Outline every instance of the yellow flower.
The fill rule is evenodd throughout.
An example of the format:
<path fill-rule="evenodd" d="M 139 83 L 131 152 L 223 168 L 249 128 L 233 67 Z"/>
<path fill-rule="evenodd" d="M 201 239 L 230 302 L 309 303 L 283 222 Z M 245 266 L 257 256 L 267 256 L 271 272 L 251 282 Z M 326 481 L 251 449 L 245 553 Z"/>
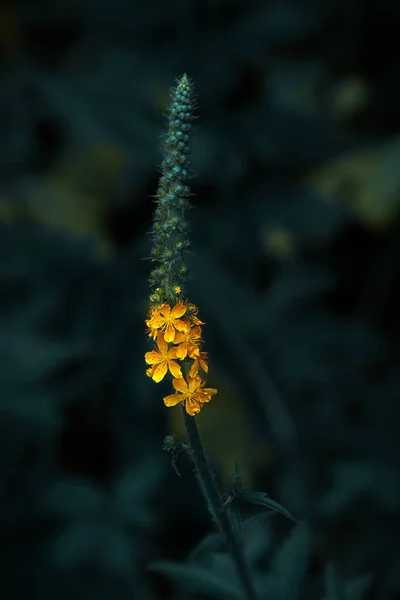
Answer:
<path fill-rule="evenodd" d="M 196 315 L 198 314 L 198 309 L 195 305 L 190 303 L 188 306 L 188 316 L 193 324 L 197 325 L 201 325 L 206 324 L 203 322 L 199 320 Z"/>
<path fill-rule="evenodd" d="M 182 360 L 188 356 L 192 358 L 199 356 L 200 352 L 198 344 L 201 340 L 201 327 L 197 326 L 190 328 L 190 321 L 187 317 L 182 321 L 188 325 L 188 331 L 184 333 L 182 332 L 177 332 L 176 331 L 173 344 L 179 344 L 177 348 L 176 357 Z"/>
<path fill-rule="evenodd" d="M 164 331 L 164 338 L 166 342 L 173 342 L 175 336 L 176 330 L 182 332 L 186 332 L 188 328 L 187 324 L 182 322 L 180 319 L 186 311 L 186 306 L 180 302 L 175 305 L 172 309 L 168 304 L 164 304 L 158 308 L 154 309 L 151 314 L 151 318 L 145 321 L 149 329 L 149 335 L 155 339 L 158 329 Z"/>
<path fill-rule="evenodd" d="M 192 377 L 188 376 L 188 382 L 183 378 L 172 380 L 173 386 L 178 393 L 172 394 L 164 397 L 164 404 L 168 407 L 174 406 L 181 402 L 184 402 L 186 411 L 190 416 L 194 416 L 195 414 L 199 413 L 203 404 L 211 400 L 211 396 L 217 393 L 217 390 L 213 388 L 204 388 L 205 380 L 202 380 L 200 376 Z"/>
<path fill-rule="evenodd" d="M 168 344 L 165 340 L 162 332 L 158 332 L 157 337 L 157 343 L 159 351 L 154 350 L 146 353 L 145 358 L 146 363 L 153 366 L 146 370 L 146 374 L 158 383 L 163 379 L 169 369 L 174 378 L 181 378 L 183 377 L 180 366 L 174 360 L 176 357 L 176 347 L 171 347 L 168 351 Z"/>
<path fill-rule="evenodd" d="M 153 340 L 155 340 L 157 336 L 158 330 L 157 328 L 149 327 L 145 330 L 149 337 L 152 337 Z M 158 310 L 153 307 L 150 307 L 149 318 L 144 322 L 148 325 L 149 323 L 156 314 L 156 310 Z"/>
<path fill-rule="evenodd" d="M 208 365 L 206 361 L 207 359 L 207 352 L 200 352 L 199 355 L 194 357 L 194 361 L 189 371 L 189 376 L 194 377 L 198 376 L 198 372 L 199 366 L 206 373 L 208 373 Z"/>

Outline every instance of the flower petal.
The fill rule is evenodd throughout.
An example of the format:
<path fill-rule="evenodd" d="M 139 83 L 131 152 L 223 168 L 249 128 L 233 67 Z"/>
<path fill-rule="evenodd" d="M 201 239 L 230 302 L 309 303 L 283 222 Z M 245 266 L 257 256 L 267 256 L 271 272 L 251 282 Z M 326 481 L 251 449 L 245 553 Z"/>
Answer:
<path fill-rule="evenodd" d="M 174 344 L 178 344 L 182 343 L 185 339 L 186 336 L 181 332 L 177 331 L 175 331 L 175 336 L 173 342 Z"/>
<path fill-rule="evenodd" d="M 167 353 L 168 349 L 168 342 L 165 340 L 163 332 L 158 332 L 157 337 L 157 344 L 161 354 L 164 355 Z"/>
<path fill-rule="evenodd" d="M 170 323 L 168 323 L 164 333 L 164 338 L 167 343 L 173 342 L 175 335 L 175 331 L 174 326 Z"/>
<path fill-rule="evenodd" d="M 187 345 L 186 343 L 182 343 L 181 345 L 176 348 L 176 357 L 181 360 L 183 360 L 187 355 Z"/>
<path fill-rule="evenodd" d="M 177 378 L 172 380 L 172 383 L 175 390 L 185 395 L 188 395 L 189 389 L 188 391 L 188 386 L 186 380 L 183 378 Z"/>
<path fill-rule="evenodd" d="M 201 403 L 206 403 L 211 401 L 211 398 L 213 394 L 205 392 L 203 391 L 205 390 L 198 390 L 198 391 L 194 393 L 194 396 L 197 401 Z M 213 393 L 217 393 L 217 390 L 213 390 L 212 388 L 208 388 L 206 389 L 212 390 Z"/>
<path fill-rule="evenodd" d="M 152 366 L 147 369 L 146 370 L 146 374 L 148 377 L 152 377 L 155 369 L 156 367 L 156 365 L 154 365 Z"/>
<path fill-rule="evenodd" d="M 201 325 L 206 324 L 200 320 L 196 315 L 198 314 L 198 307 L 194 305 L 191 305 L 191 307 L 192 311 L 190 315 L 190 319 L 192 323 L 197 325 Z"/>
<path fill-rule="evenodd" d="M 174 378 L 182 378 L 183 376 L 181 370 L 181 366 L 180 368 L 179 364 L 172 360 L 171 359 L 168 363 L 169 369 Z"/>
<path fill-rule="evenodd" d="M 165 318 L 159 315 L 155 315 L 150 319 L 145 321 L 146 325 L 150 328 L 153 329 L 157 329 L 161 327 L 165 322 Z"/>
<path fill-rule="evenodd" d="M 188 387 L 189 391 L 191 394 L 195 393 L 197 389 L 201 386 L 202 381 L 200 377 L 198 376 L 191 378 L 190 376 L 189 378 Z"/>
<path fill-rule="evenodd" d="M 161 354 L 155 350 L 148 352 L 146 352 L 145 357 L 145 362 L 148 364 L 152 365 L 157 364 L 163 360 L 163 358 Z"/>
<path fill-rule="evenodd" d="M 177 319 L 177 320 L 174 321 L 174 325 L 177 330 L 184 333 L 188 333 L 189 331 L 189 326 L 184 322 Z"/>
<path fill-rule="evenodd" d="M 174 319 L 178 319 L 185 313 L 187 309 L 185 305 L 181 302 L 179 302 L 172 308 L 171 313 L 171 317 Z"/>
<path fill-rule="evenodd" d="M 199 364 L 202 369 L 205 373 L 208 373 L 208 365 L 206 361 L 200 357 L 199 360 Z"/>
<path fill-rule="evenodd" d="M 203 322 L 194 315 L 192 315 L 191 318 L 191 320 L 194 324 L 199 325 L 203 325 L 206 323 L 204 322 Z"/>
<path fill-rule="evenodd" d="M 173 346 L 171 346 L 168 351 L 167 354 L 167 358 L 170 359 L 174 359 L 178 356 L 176 355 L 177 349 L 177 347 Z"/>
<path fill-rule="evenodd" d="M 208 395 L 214 395 L 218 393 L 218 390 L 214 388 L 203 388 L 202 391 Z"/>
<path fill-rule="evenodd" d="M 201 328 L 200 326 L 196 326 L 190 329 L 190 338 L 194 340 L 195 339 L 200 339 L 201 337 Z"/>
<path fill-rule="evenodd" d="M 200 355 L 200 350 L 198 345 L 194 343 L 189 343 L 188 348 L 188 354 L 190 358 L 198 358 Z"/>
<path fill-rule="evenodd" d="M 153 374 L 152 379 L 157 383 L 161 381 L 165 376 L 167 372 L 168 368 L 167 362 L 163 360 L 156 368 Z"/>
<path fill-rule="evenodd" d="M 185 407 L 186 411 L 190 416 L 194 416 L 200 412 L 200 406 L 197 401 L 191 398 L 187 398 L 185 402 Z"/>
<path fill-rule="evenodd" d="M 179 394 L 171 394 L 163 398 L 164 404 L 168 407 L 174 406 L 183 401 L 183 396 Z"/>
<path fill-rule="evenodd" d="M 167 319 L 170 315 L 171 309 L 169 305 L 165 303 L 160 308 L 159 306 L 158 311 L 164 318 L 164 323 L 166 318 Z"/>
<path fill-rule="evenodd" d="M 197 359 L 195 359 L 189 371 L 189 376 L 192 378 L 196 377 L 198 373 L 198 368 L 199 364 Z"/>

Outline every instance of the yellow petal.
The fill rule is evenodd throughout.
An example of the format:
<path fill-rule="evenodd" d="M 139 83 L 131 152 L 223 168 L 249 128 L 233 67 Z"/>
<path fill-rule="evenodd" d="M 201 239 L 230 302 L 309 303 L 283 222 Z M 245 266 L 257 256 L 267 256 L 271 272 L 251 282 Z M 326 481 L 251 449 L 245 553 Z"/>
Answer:
<path fill-rule="evenodd" d="M 189 326 L 184 322 L 177 319 L 177 320 L 174 321 L 174 325 L 177 330 L 184 333 L 188 333 L 189 331 Z"/>
<path fill-rule="evenodd" d="M 172 380 L 172 383 L 175 390 L 185 395 L 189 394 L 188 393 L 188 388 L 186 380 L 183 378 L 177 378 Z"/>
<path fill-rule="evenodd" d="M 210 402 L 211 400 L 212 395 L 217 392 L 217 390 L 213 390 L 211 388 L 207 388 L 208 390 L 212 390 L 212 392 L 213 393 L 208 393 L 203 390 L 198 390 L 194 395 L 194 396 L 198 402 L 205 403 Z"/>
<path fill-rule="evenodd" d="M 181 402 L 182 402 L 183 398 L 180 394 L 172 394 L 165 397 L 163 398 L 164 404 L 168 407 L 174 406 Z"/>
<path fill-rule="evenodd" d="M 187 346 L 184 342 L 183 344 L 176 348 L 176 357 L 182 360 L 187 356 Z"/>
<path fill-rule="evenodd" d="M 178 356 L 176 355 L 177 349 L 177 347 L 173 346 L 168 350 L 167 354 L 167 358 L 170 359 L 174 359 Z"/>
<path fill-rule="evenodd" d="M 199 363 L 201 368 L 202 368 L 205 373 L 208 373 L 208 365 L 206 361 L 201 358 L 199 358 Z"/>
<path fill-rule="evenodd" d="M 169 305 L 165 303 L 165 304 L 158 308 L 158 312 L 165 318 L 164 321 L 165 323 L 165 319 L 167 319 L 170 315 L 171 310 Z"/>
<path fill-rule="evenodd" d="M 188 346 L 188 354 L 190 358 L 198 358 L 200 355 L 200 350 L 198 345 L 194 343 L 190 343 Z"/>
<path fill-rule="evenodd" d="M 181 371 L 181 367 L 174 361 L 172 360 L 168 362 L 169 369 L 174 378 L 182 378 L 183 376 Z"/>
<path fill-rule="evenodd" d="M 200 412 L 200 408 L 199 404 L 195 400 L 190 398 L 185 401 L 185 405 L 186 411 L 190 416 L 194 416 Z"/>
<path fill-rule="evenodd" d="M 182 333 L 178 331 L 175 331 L 175 336 L 173 342 L 174 344 L 178 344 L 182 343 L 185 339 L 185 335 Z"/>
<path fill-rule="evenodd" d="M 162 316 L 156 315 L 150 319 L 145 321 L 146 325 L 152 329 L 157 329 L 161 327 L 165 322 L 165 318 L 162 317 Z"/>
<path fill-rule="evenodd" d="M 199 376 L 195 376 L 197 377 L 191 378 L 189 376 L 188 388 L 190 393 L 195 393 L 196 391 L 200 386 L 202 382 L 201 378 Z"/>
<path fill-rule="evenodd" d="M 187 309 L 186 307 L 182 302 L 178 303 L 172 308 L 171 313 L 171 317 L 175 319 L 179 319 L 186 311 Z"/>
<path fill-rule="evenodd" d="M 190 338 L 193 339 L 199 339 L 201 336 L 201 327 L 199 326 L 194 326 L 190 331 Z"/>
<path fill-rule="evenodd" d="M 154 365 L 152 366 L 147 369 L 146 370 L 146 374 L 148 377 L 152 377 L 153 374 L 156 367 L 156 365 Z"/>
<path fill-rule="evenodd" d="M 208 395 L 214 395 L 218 393 L 218 390 L 214 388 L 203 388 L 202 391 Z"/>
<path fill-rule="evenodd" d="M 160 353 L 155 350 L 148 352 L 146 352 L 145 357 L 145 362 L 148 364 L 153 365 L 158 363 L 163 360 L 163 358 Z"/>
<path fill-rule="evenodd" d="M 201 393 L 203 392 L 199 390 L 193 394 L 193 396 L 196 400 L 197 402 L 201 403 L 205 403 L 210 401 L 211 400 L 211 396 L 206 396 L 208 395 Z"/>
<path fill-rule="evenodd" d="M 157 383 L 161 381 L 164 377 L 167 372 L 168 368 L 167 362 L 163 361 L 158 365 L 154 371 L 152 378 Z"/>
<path fill-rule="evenodd" d="M 168 323 L 166 329 L 165 328 L 164 338 L 167 343 L 173 342 L 175 335 L 175 330 L 172 324 Z"/>
<path fill-rule="evenodd" d="M 197 376 L 198 372 L 198 361 L 196 358 L 193 363 L 189 371 L 189 376 L 193 378 Z"/>
<path fill-rule="evenodd" d="M 191 318 L 192 323 L 196 324 L 197 325 L 203 325 L 206 323 L 204 322 L 203 322 L 194 315 L 192 315 Z"/>
<path fill-rule="evenodd" d="M 168 344 L 166 340 L 165 342 L 164 333 L 162 332 L 158 332 L 157 337 L 157 344 L 161 354 L 165 355 L 167 353 L 168 349 Z"/>

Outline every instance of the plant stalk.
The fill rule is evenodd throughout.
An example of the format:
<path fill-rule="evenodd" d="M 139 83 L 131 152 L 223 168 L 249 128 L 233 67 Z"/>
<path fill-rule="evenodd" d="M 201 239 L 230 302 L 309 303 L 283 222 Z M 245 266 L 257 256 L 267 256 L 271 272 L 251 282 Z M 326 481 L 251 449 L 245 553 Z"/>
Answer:
<path fill-rule="evenodd" d="M 203 491 L 208 501 L 210 511 L 215 519 L 219 528 L 225 539 L 227 548 L 235 565 L 238 577 L 242 585 L 247 600 L 256 600 L 256 596 L 249 571 L 247 566 L 239 543 L 235 535 L 229 518 L 225 508 L 223 506 L 223 501 L 214 479 L 207 460 L 196 423 L 195 418 L 188 415 L 183 405 L 182 410 L 192 452 L 191 457 L 194 462 L 202 485 Z"/>

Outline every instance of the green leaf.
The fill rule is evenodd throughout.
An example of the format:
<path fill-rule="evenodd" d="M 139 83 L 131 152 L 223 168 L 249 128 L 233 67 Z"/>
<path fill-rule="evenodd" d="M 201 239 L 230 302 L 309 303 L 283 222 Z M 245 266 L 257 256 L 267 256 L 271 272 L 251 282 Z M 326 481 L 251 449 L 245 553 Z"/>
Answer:
<path fill-rule="evenodd" d="M 301 585 L 307 570 L 310 541 L 310 532 L 308 524 L 303 522 L 293 530 L 276 554 L 273 560 L 268 585 L 270 597 L 276 600 L 297 600 L 299 597 Z"/>
<path fill-rule="evenodd" d="M 242 521 L 241 514 L 238 508 L 232 506 L 226 510 L 227 515 L 233 531 L 234 536 L 238 543 L 241 544 L 243 539 L 242 530 Z"/>
<path fill-rule="evenodd" d="M 331 563 L 329 563 L 325 569 L 325 581 L 326 595 L 324 600 L 361 600 L 364 593 L 370 585 L 372 579 L 370 575 L 363 576 L 353 580 L 352 582 L 345 583 L 340 576 Z"/>
<path fill-rule="evenodd" d="M 330 562 L 325 569 L 325 574 L 326 600 L 347 600 L 343 582 L 341 578 L 334 568 Z"/>
<path fill-rule="evenodd" d="M 263 492 L 255 492 L 245 491 L 237 494 L 238 499 L 254 504 L 260 505 L 265 507 L 270 510 L 281 513 L 288 518 L 297 523 L 297 520 L 292 516 L 290 512 L 278 503 L 270 498 L 269 498 L 267 494 Z"/>
<path fill-rule="evenodd" d="M 99 556 L 99 564 L 104 568 L 119 574 L 127 574 L 132 571 L 134 564 L 134 558 L 131 541 L 128 535 L 122 530 L 112 527 L 105 531 L 105 538 L 101 546 L 101 552 Z"/>
<path fill-rule="evenodd" d="M 156 572 L 164 574 L 172 580 L 182 585 L 188 589 L 210 595 L 216 598 L 222 598 L 228 600 L 244 600 L 236 584 L 227 582 L 225 574 L 213 573 L 210 569 L 192 565 L 183 565 L 170 562 L 158 561 L 151 564 L 149 569 Z"/>
<path fill-rule="evenodd" d="M 205 555 L 214 552 L 219 551 L 223 549 L 224 543 L 223 539 L 220 533 L 212 532 L 204 537 L 199 543 L 191 552 L 188 557 L 188 561 L 191 562 L 199 561 Z"/>
<path fill-rule="evenodd" d="M 58 568 L 69 568 L 74 567 L 85 562 L 97 562 L 97 558 L 98 550 L 101 546 L 102 539 L 99 530 L 99 525 L 97 520 L 83 521 L 80 520 L 67 526 L 62 533 L 56 537 L 54 541 L 51 545 L 51 559 Z"/>
<path fill-rule="evenodd" d="M 117 519 L 121 520 L 126 524 L 137 526 L 147 526 L 151 524 L 153 516 L 149 502 L 149 498 L 154 492 L 161 480 L 162 476 L 162 463 L 153 459 L 148 459 L 136 465 L 128 468 L 120 474 L 114 485 L 113 494 L 113 510 Z"/>
<path fill-rule="evenodd" d="M 368 575 L 361 576 L 345 584 L 346 596 L 347 600 L 361 600 L 364 594 L 370 585 L 372 581 L 372 576 L 368 574 Z"/>
<path fill-rule="evenodd" d="M 51 547 L 52 553 L 51 557 L 57 567 L 62 568 L 70 568 L 89 563 L 102 569 L 116 573 L 127 573 L 133 568 L 133 554 L 130 539 L 123 531 L 109 523 L 91 519 L 87 521 L 78 521 L 66 527 L 64 531 L 57 537 Z"/>
<path fill-rule="evenodd" d="M 94 486 L 89 482 L 71 477 L 62 479 L 46 490 L 41 499 L 41 504 L 44 509 L 48 510 L 53 514 L 68 519 L 74 519 L 78 517 L 91 517 L 94 515 L 99 515 L 106 505 L 106 498 L 101 489 Z"/>
<path fill-rule="evenodd" d="M 244 554 L 249 564 L 253 564 L 266 556 L 273 542 L 272 531 L 267 525 L 272 513 L 262 512 L 247 519 L 243 522 L 244 538 Z"/>

